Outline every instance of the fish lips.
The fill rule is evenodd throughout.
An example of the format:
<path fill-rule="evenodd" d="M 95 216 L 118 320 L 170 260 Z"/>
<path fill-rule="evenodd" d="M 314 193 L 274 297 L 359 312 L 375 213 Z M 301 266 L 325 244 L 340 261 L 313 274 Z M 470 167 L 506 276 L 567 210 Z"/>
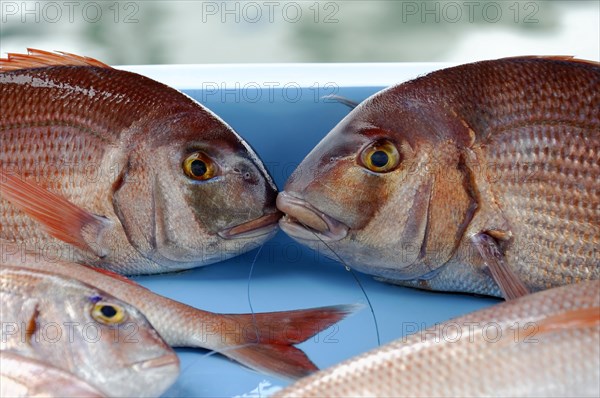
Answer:
<path fill-rule="evenodd" d="M 176 354 L 172 353 L 167 355 L 162 356 L 137 362 L 132 365 L 132 369 L 137 373 L 146 374 L 148 386 L 139 390 L 124 391 L 124 396 L 131 395 L 131 396 L 150 397 L 162 395 L 176 380 L 180 372 L 180 362 Z"/>
<path fill-rule="evenodd" d="M 224 230 L 217 232 L 219 236 L 225 239 L 230 239 L 255 238 L 274 233 L 277 229 L 279 221 L 283 214 L 276 210 L 274 213 L 268 213 L 260 217 Z"/>
<path fill-rule="evenodd" d="M 301 240 L 318 241 L 326 241 L 331 242 L 338 241 L 346 237 L 348 233 L 349 227 L 343 223 L 327 215 L 294 193 L 283 191 L 278 194 L 276 202 L 278 209 L 286 214 L 279 222 L 281 229 L 290 236 Z"/>

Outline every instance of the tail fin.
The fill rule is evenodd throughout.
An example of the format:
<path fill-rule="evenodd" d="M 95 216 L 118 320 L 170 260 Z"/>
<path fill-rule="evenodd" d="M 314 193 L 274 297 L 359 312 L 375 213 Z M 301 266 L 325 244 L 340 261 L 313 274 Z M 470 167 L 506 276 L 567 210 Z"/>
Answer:
<path fill-rule="evenodd" d="M 353 305 L 341 305 L 293 311 L 228 315 L 228 330 L 236 330 L 235 338 L 227 341 L 228 347 L 223 350 L 223 354 L 251 368 L 287 378 L 295 379 L 303 377 L 318 370 L 317 366 L 309 359 L 303 351 L 293 346 L 306 340 L 336 323 L 357 310 L 361 306 Z"/>

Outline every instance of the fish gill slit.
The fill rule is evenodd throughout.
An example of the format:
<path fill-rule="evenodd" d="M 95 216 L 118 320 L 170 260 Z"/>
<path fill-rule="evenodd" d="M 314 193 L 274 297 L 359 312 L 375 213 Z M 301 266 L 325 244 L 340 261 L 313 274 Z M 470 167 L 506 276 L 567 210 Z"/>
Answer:
<path fill-rule="evenodd" d="M 352 276 L 355 281 L 359 287 L 369 307 L 375 329 L 377 341 L 377 347 L 381 346 L 381 341 L 379 328 L 377 320 L 372 303 L 362 284 L 354 271 L 342 258 L 338 253 L 334 251 L 332 247 L 327 244 L 320 236 L 307 225 L 299 221 L 298 222 L 302 224 L 306 230 L 310 231 L 317 239 L 331 251 L 338 260 Z"/>
<path fill-rule="evenodd" d="M 130 162 L 128 159 L 126 166 L 121 168 L 121 169 L 115 180 L 112 184 L 112 195 L 113 195 L 122 188 L 122 187 L 125 183 L 126 179 L 126 173 L 130 166 Z"/>
<path fill-rule="evenodd" d="M 38 320 L 40 313 L 39 306 L 40 305 L 36 304 L 33 312 L 26 326 L 25 331 L 25 341 L 29 346 L 33 346 L 34 341 L 35 337 L 38 327 Z"/>
<path fill-rule="evenodd" d="M 424 259 L 426 255 L 427 247 L 427 243 L 430 231 L 431 213 L 431 201 L 432 199 L 434 186 L 430 186 L 427 202 L 426 219 L 425 230 L 423 234 L 423 238 L 419 254 L 419 259 Z M 429 272 L 433 272 L 434 270 L 430 268 L 428 262 L 424 262 L 424 264 L 427 268 Z M 435 185 L 435 183 L 432 184 Z"/>
<path fill-rule="evenodd" d="M 464 188 L 471 200 L 470 204 L 464 219 L 458 229 L 455 239 L 455 245 L 453 250 L 456 251 L 460 245 L 460 241 L 469 224 L 474 217 L 479 207 L 480 199 L 480 195 L 476 188 L 475 176 L 472 170 L 468 166 L 464 152 L 460 151 L 459 156 L 458 169 L 464 177 L 462 183 Z"/>

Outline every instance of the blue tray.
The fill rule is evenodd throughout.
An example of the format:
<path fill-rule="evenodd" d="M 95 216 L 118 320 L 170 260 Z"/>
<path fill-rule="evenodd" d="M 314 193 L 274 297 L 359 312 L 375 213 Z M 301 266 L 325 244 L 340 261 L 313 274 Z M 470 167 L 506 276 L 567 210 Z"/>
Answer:
<path fill-rule="evenodd" d="M 453 294 L 435 293 L 389 285 L 374 281 L 371 277 L 356 273 L 357 278 L 342 265 L 326 257 L 323 253 L 304 248 L 280 232 L 261 248 L 224 262 L 182 273 L 134 278 L 140 283 L 158 293 L 204 310 L 229 313 L 258 312 L 296 309 L 327 305 L 355 303 L 364 304 L 364 308 L 345 320 L 299 345 L 319 367 L 324 368 L 427 326 L 497 303 L 496 299 Z M 405 80 L 446 65 L 432 64 L 337 65 L 264 65 L 127 67 L 179 88 L 211 109 L 240 133 L 258 152 L 280 188 L 297 165 L 331 128 L 350 111 L 346 106 L 323 99 L 323 95 L 334 94 L 360 101 L 388 85 Z M 290 381 L 257 373 L 219 355 L 196 349 L 176 349 L 181 361 L 181 374 L 177 382 L 165 393 L 164 397 L 266 396 Z M 373 313 L 367 303 L 365 293 L 371 302 Z"/>

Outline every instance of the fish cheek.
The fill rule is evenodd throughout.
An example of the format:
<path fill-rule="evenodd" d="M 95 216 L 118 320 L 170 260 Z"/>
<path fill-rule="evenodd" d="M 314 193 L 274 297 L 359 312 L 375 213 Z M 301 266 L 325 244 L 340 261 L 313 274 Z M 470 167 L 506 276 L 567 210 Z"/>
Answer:
<path fill-rule="evenodd" d="M 364 227 L 378 210 L 381 205 L 386 202 L 389 191 L 389 176 L 370 172 L 356 164 L 354 156 L 340 159 L 332 166 L 323 171 L 315 180 L 308 185 L 305 191 L 305 199 L 314 206 L 328 215 L 345 224 L 353 230 L 357 230 Z"/>
<path fill-rule="evenodd" d="M 227 228 L 235 226 L 255 218 L 262 216 L 264 199 L 267 195 L 264 184 L 250 184 L 245 182 L 243 173 L 228 173 L 211 182 L 189 185 L 186 191 L 186 200 L 192 209 L 197 222 L 210 232 L 215 234 Z"/>

